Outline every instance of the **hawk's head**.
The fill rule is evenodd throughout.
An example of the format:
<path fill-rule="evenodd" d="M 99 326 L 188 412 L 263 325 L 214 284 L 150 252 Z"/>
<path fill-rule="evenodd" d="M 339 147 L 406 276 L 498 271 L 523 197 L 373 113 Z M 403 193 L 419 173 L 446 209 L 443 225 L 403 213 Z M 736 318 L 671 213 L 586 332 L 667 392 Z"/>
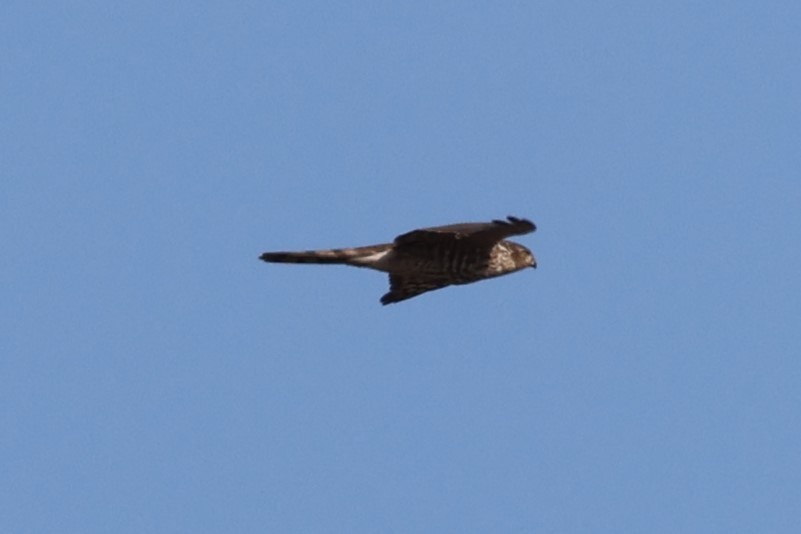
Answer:
<path fill-rule="evenodd" d="M 506 243 L 508 247 L 513 266 L 511 270 L 520 270 L 528 267 L 535 268 L 537 267 L 537 262 L 532 252 L 524 246 L 517 243 L 507 241 Z"/>

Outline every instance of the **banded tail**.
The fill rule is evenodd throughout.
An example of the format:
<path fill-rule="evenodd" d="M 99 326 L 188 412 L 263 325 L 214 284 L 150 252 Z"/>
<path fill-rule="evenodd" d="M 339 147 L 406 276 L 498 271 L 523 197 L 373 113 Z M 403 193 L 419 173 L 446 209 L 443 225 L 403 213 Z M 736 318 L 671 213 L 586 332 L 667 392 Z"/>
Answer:
<path fill-rule="evenodd" d="M 370 267 L 388 252 L 393 246 L 389 244 L 351 248 L 293 252 L 265 252 L 259 258 L 265 262 L 284 263 L 313 264 L 338 264 L 362 267 Z"/>

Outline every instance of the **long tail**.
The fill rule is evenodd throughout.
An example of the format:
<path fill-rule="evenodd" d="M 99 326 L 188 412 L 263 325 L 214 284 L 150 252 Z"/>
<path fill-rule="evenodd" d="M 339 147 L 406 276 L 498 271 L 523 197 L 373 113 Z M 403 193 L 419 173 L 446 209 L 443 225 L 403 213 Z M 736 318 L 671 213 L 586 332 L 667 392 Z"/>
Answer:
<path fill-rule="evenodd" d="M 294 252 L 265 252 L 259 257 L 264 261 L 278 263 L 321 264 L 339 264 L 368 267 L 393 247 L 389 244 L 377 245 L 353 248 L 308 251 Z"/>

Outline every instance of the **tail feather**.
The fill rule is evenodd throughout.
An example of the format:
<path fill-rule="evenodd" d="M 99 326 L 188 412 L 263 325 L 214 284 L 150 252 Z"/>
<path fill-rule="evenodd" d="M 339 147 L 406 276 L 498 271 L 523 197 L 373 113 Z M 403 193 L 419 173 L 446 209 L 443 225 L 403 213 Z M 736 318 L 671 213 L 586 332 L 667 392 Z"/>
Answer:
<path fill-rule="evenodd" d="M 358 247 L 354 248 L 291 252 L 265 252 L 259 258 L 266 262 L 283 263 L 316 264 L 340 264 L 362 266 L 365 260 L 372 256 L 386 252 L 392 245 L 373 245 L 375 246 Z"/>

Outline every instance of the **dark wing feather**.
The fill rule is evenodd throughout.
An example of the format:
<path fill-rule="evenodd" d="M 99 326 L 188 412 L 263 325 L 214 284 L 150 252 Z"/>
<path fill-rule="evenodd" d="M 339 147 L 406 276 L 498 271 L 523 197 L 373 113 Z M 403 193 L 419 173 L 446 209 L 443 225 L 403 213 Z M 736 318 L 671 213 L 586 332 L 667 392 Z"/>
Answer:
<path fill-rule="evenodd" d="M 399 236 L 393 241 L 397 245 L 404 245 L 416 243 L 432 243 L 455 240 L 469 240 L 477 244 L 490 245 L 514 235 L 521 235 L 530 233 L 536 230 L 535 224 L 526 219 L 509 216 L 506 220 L 496 220 L 486 223 L 463 223 L 415 230 Z"/>
<path fill-rule="evenodd" d="M 446 287 L 452 283 L 447 277 L 427 277 L 423 276 L 391 274 L 389 277 L 390 283 L 390 291 L 381 297 L 380 302 L 385 305 L 398 302 L 412 298 L 426 292 Z"/>

